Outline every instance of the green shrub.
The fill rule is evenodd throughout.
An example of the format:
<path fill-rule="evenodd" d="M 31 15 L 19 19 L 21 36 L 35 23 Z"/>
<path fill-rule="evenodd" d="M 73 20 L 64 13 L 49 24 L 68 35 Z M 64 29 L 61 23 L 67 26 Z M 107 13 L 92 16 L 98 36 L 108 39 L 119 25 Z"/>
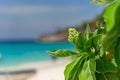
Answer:
<path fill-rule="evenodd" d="M 76 31 L 74 28 L 70 28 L 69 30 L 69 34 L 68 41 L 74 44 L 75 48 L 75 50 L 74 51 L 66 50 L 57 50 L 49 51 L 49 53 L 55 56 L 62 57 L 74 56 L 75 57 L 73 61 L 67 65 L 65 71 L 64 70 L 65 80 L 120 80 L 120 41 L 120 0 L 93 0 L 93 2 L 97 4 L 102 5 L 109 3 L 107 7 L 105 9 L 103 15 L 104 20 L 100 23 L 99 27 L 93 32 L 92 33 L 88 24 L 84 33 Z"/>

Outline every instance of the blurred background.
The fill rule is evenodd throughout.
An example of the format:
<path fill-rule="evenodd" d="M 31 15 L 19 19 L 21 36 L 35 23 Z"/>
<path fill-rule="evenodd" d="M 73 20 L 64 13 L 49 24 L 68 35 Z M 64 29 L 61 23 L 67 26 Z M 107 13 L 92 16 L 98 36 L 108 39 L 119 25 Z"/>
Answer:
<path fill-rule="evenodd" d="M 72 44 L 68 42 L 67 41 L 68 32 L 67 31 L 69 27 L 74 27 L 81 31 L 84 31 L 84 27 L 85 27 L 87 23 L 90 23 L 91 27 L 95 26 L 95 20 L 100 18 L 101 15 L 103 11 L 104 7 L 95 5 L 92 4 L 91 0 L 0 0 L 0 58 L 1 56 L 0 63 L 0 70 L 2 70 L 9 67 L 25 64 L 37 62 L 50 61 L 48 60 L 56 59 L 49 54 L 45 51 L 56 49 L 69 49 L 73 50 L 74 48 Z"/>

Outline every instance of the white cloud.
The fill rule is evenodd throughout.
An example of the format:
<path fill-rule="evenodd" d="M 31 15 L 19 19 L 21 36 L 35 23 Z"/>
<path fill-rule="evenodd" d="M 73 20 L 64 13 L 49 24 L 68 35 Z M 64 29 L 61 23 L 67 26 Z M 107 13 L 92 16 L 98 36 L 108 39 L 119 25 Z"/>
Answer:
<path fill-rule="evenodd" d="M 69 6 L 65 7 L 59 6 L 0 6 L 0 14 L 16 15 L 29 15 L 39 13 L 52 13 L 67 12 L 72 12 L 80 10 L 80 7 L 76 6 Z"/>

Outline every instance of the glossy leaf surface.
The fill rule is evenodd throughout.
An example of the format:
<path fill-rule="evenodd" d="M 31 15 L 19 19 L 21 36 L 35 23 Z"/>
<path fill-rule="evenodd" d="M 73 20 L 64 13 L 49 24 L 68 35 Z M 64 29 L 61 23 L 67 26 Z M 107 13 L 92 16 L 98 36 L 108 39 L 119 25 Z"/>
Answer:
<path fill-rule="evenodd" d="M 65 57 L 74 55 L 78 54 L 76 52 L 68 50 L 64 50 L 58 49 L 60 50 L 54 50 L 48 51 L 49 54 L 60 57 Z"/>
<path fill-rule="evenodd" d="M 85 61 L 85 57 L 79 57 L 79 58 L 73 61 L 69 64 L 67 65 L 65 71 L 64 70 L 65 80 L 80 80 L 78 75 L 79 75 L 83 67 L 84 61 Z"/>
<path fill-rule="evenodd" d="M 96 69 L 96 65 L 95 58 L 90 58 L 88 61 L 87 59 L 83 66 L 83 68 L 79 76 L 79 80 L 96 80 L 95 73 Z"/>
<path fill-rule="evenodd" d="M 105 9 L 103 17 L 104 17 L 106 24 L 106 29 L 107 33 L 106 34 L 103 42 L 104 50 L 109 49 L 109 47 L 113 46 L 114 42 L 117 38 L 119 34 L 120 28 L 120 0 L 118 0 L 116 1 L 110 5 Z"/>

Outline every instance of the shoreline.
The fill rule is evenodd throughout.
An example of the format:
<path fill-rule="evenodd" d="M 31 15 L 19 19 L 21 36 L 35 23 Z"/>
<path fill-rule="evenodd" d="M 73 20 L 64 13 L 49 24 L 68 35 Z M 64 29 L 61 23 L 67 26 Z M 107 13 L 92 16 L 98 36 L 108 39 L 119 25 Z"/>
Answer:
<path fill-rule="evenodd" d="M 66 62 L 65 63 L 70 61 L 67 59 L 59 59 L 55 60 L 55 61 L 51 59 L 52 60 L 40 61 L 33 62 L 27 63 L 29 62 L 21 64 L 13 66 L 3 67 L 5 66 L 0 67 L 0 72 L 3 71 L 16 71 L 21 70 L 32 69 L 36 69 L 44 67 L 43 68 L 46 66 L 52 66 L 52 64 L 62 64 L 62 62 Z M 38 66 L 39 66 L 39 67 L 38 68 Z"/>

